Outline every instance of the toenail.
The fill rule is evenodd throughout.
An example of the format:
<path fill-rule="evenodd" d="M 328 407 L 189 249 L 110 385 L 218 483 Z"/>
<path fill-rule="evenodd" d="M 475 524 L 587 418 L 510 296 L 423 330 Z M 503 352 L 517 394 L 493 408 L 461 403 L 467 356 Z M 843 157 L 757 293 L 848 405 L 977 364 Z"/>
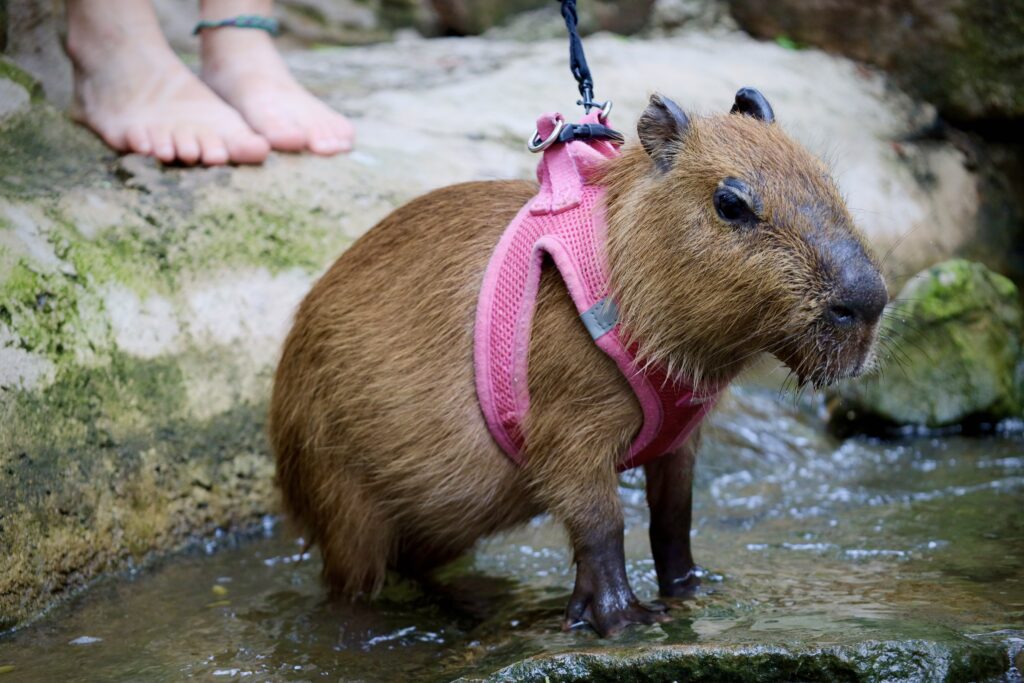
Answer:
<path fill-rule="evenodd" d="M 320 151 L 327 151 L 340 149 L 340 144 L 337 140 L 331 139 L 321 139 L 313 142 L 312 147 Z"/>

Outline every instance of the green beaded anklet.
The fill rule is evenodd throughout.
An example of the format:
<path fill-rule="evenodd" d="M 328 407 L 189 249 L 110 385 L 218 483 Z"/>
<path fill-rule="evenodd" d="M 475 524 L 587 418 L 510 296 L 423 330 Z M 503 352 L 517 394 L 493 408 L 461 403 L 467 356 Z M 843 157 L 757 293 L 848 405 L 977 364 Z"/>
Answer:
<path fill-rule="evenodd" d="M 259 15 L 241 15 L 218 21 L 201 20 L 197 24 L 191 34 L 197 35 L 204 30 L 230 27 L 235 28 L 252 28 L 266 31 L 270 34 L 275 36 L 280 33 L 280 25 L 277 19 Z"/>

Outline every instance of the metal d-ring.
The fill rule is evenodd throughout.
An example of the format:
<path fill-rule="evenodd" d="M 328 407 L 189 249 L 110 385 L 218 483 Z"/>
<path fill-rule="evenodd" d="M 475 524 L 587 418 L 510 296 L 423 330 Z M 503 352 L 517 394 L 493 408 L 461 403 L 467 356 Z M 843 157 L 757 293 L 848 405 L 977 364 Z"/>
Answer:
<path fill-rule="evenodd" d="M 552 145 L 558 138 L 565 124 L 564 120 L 558 119 L 552 132 L 547 138 L 542 141 L 539 140 L 539 130 L 536 129 L 527 142 L 527 146 L 530 152 L 537 153 L 543 151 Z"/>
<path fill-rule="evenodd" d="M 602 106 L 599 116 L 599 121 L 606 121 L 611 111 L 613 106 L 613 102 L 611 100 L 607 100 Z"/>

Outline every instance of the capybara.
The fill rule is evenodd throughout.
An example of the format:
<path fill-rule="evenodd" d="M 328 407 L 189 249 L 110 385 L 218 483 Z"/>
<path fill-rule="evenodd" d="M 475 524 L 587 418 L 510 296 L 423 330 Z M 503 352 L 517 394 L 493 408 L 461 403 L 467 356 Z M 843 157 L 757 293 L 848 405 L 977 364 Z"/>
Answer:
<path fill-rule="evenodd" d="M 324 580 L 340 595 L 374 595 L 390 569 L 415 578 L 456 558 L 483 537 L 548 512 L 568 529 L 577 575 L 563 625 L 589 624 L 601 635 L 613 634 L 629 624 L 664 620 L 665 606 L 638 602 L 626 578 L 623 550 L 623 515 L 617 488 L 617 466 L 641 423 L 641 409 L 623 374 L 589 337 L 557 271 L 548 263 L 542 273 L 528 352 L 529 411 L 524 422 L 526 465 L 518 466 L 495 444 L 481 414 L 474 383 L 474 321 L 483 272 L 503 230 L 538 188 L 525 180 L 463 183 L 433 191 L 395 210 L 350 247 L 314 286 L 298 310 L 276 374 L 269 430 L 286 508 L 322 551 Z M 771 353 L 789 367 L 800 384 L 819 386 L 860 374 L 873 364 L 875 337 L 888 295 L 879 270 L 825 164 L 786 135 L 760 92 L 744 88 L 730 114 L 690 117 L 669 99 L 654 94 L 638 122 L 639 144 L 629 143 L 601 169 L 597 182 L 604 187 L 609 277 L 623 328 L 639 345 L 642 357 L 695 381 L 720 387 L 763 353 Z M 682 447 L 644 465 L 650 516 L 650 537 L 661 595 L 685 596 L 698 584 L 690 549 L 691 485 L 697 441 L 695 433 Z"/>

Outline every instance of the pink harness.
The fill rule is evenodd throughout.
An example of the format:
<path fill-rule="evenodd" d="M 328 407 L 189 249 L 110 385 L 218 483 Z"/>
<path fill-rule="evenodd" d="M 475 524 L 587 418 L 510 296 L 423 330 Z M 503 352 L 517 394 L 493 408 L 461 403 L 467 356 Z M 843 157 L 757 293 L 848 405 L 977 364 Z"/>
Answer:
<path fill-rule="evenodd" d="M 479 401 L 490 432 L 509 458 L 523 466 L 523 422 L 529 407 L 527 372 L 529 342 L 544 253 L 552 258 L 563 279 L 583 323 L 599 348 L 613 359 L 630 384 L 643 411 L 643 423 L 619 469 L 634 468 L 677 448 L 692 432 L 715 403 L 718 394 L 700 396 L 690 384 L 669 377 L 661 366 L 636 363 L 635 349 L 624 345 L 615 302 L 609 297 L 609 271 L 604 250 L 606 227 L 603 215 L 603 189 L 588 182 L 596 165 L 619 154 L 617 148 L 604 140 L 576 141 L 551 145 L 545 151 L 538 167 L 539 193 L 522 208 L 504 232 L 488 264 L 479 298 L 474 337 L 476 382 Z M 560 114 L 546 114 L 538 120 L 537 132 L 545 140 L 563 119 Z M 597 110 L 583 118 L 583 123 L 599 123 Z"/>

